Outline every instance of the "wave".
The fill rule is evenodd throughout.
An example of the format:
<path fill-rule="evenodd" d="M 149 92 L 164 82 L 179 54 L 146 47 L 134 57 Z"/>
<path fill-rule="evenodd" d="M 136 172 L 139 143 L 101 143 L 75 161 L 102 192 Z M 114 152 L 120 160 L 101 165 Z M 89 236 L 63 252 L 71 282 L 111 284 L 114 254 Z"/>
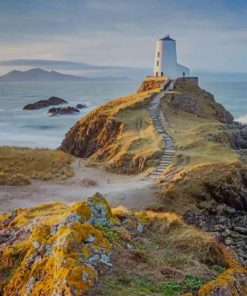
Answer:
<path fill-rule="evenodd" d="M 236 117 L 236 121 L 243 123 L 247 123 L 247 114 L 241 116 L 237 118 Z"/>

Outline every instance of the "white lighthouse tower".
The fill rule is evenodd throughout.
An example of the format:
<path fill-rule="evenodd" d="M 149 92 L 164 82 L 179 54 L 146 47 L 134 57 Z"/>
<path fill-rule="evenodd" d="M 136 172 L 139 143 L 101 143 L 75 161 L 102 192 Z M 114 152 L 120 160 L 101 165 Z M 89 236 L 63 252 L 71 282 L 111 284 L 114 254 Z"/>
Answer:
<path fill-rule="evenodd" d="M 173 79 L 184 76 L 190 76 L 190 69 L 177 63 L 176 43 L 177 42 L 173 39 L 169 37 L 171 36 L 167 35 L 164 38 L 157 40 L 156 45 L 155 57 L 154 70 L 154 76 L 168 76 L 168 77 Z"/>

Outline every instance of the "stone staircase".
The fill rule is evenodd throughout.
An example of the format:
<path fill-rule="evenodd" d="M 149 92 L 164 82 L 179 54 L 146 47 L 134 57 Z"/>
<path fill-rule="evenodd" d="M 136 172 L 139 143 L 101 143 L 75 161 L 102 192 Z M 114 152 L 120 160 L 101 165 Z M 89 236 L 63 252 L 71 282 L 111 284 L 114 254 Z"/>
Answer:
<path fill-rule="evenodd" d="M 167 119 L 166 119 L 164 114 L 161 109 L 160 102 L 161 99 L 164 94 L 164 92 L 165 91 L 170 89 L 170 83 L 166 83 L 168 84 L 164 87 L 164 91 L 157 94 L 151 102 L 148 108 L 148 111 L 152 121 L 154 127 L 157 133 L 161 135 L 163 139 L 164 143 L 164 146 L 162 155 L 160 159 L 160 163 L 159 164 L 155 169 L 149 176 L 149 177 L 154 178 L 158 178 L 170 163 L 176 151 L 174 142 L 171 136 L 166 132 L 165 127 L 167 124 Z"/>

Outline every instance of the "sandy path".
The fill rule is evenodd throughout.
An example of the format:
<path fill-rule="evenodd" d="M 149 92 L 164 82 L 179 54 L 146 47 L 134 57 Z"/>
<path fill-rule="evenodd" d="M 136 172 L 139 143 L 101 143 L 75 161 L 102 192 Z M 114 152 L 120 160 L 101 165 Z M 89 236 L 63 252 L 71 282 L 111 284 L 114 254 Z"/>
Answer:
<path fill-rule="evenodd" d="M 82 160 L 77 159 L 73 164 L 75 172 L 74 177 L 64 181 L 53 181 L 49 182 L 39 181 L 32 181 L 32 184 L 27 186 L 0 186 L 0 212 L 4 212 L 12 210 L 19 207 L 31 207 L 43 202 L 59 201 L 68 202 L 78 201 L 86 198 L 97 192 L 104 194 L 104 195 L 112 206 L 121 205 L 134 209 L 142 209 L 158 204 L 159 200 L 156 193 L 157 187 L 152 180 L 148 179 L 143 175 L 133 176 L 118 175 L 107 172 L 100 168 L 87 167 Z M 97 185 L 89 186 L 83 184 L 85 178 L 97 181 Z"/>

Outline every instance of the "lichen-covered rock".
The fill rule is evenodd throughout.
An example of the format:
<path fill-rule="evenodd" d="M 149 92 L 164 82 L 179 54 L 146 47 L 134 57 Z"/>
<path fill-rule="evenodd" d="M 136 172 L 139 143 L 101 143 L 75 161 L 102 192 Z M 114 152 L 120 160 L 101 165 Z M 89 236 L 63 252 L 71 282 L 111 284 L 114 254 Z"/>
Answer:
<path fill-rule="evenodd" d="M 37 217 L 31 218 L 30 215 L 32 211 L 27 214 L 29 218 L 23 226 L 23 216 L 21 220 L 19 215 L 23 215 L 23 211 L 17 211 L 9 215 L 5 215 L 1 217 L 0 221 L 3 226 L 0 235 L 1 239 L 0 252 L 0 287 L 2 295 L 82 295 L 92 287 L 98 280 L 98 275 L 108 269 L 112 266 L 110 258 L 111 250 L 111 244 L 104 236 L 102 232 L 93 225 L 109 226 L 114 224 L 110 208 L 103 196 L 99 194 L 96 194 L 85 202 L 78 203 L 71 206 L 63 213 L 58 217 L 49 219 L 40 212 L 40 219 Z"/>

